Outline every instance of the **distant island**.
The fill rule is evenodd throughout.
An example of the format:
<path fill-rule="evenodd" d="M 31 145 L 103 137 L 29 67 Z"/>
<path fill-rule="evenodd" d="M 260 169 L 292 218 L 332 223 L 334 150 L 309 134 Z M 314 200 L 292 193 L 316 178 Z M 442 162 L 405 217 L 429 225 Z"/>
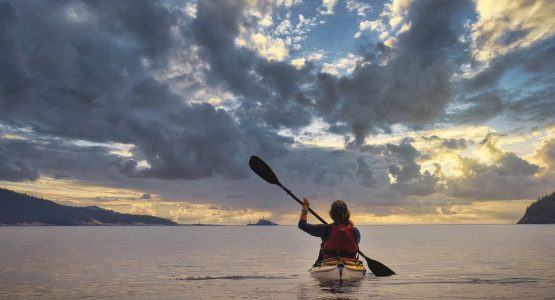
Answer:
<path fill-rule="evenodd" d="M 58 204 L 52 201 L 23 194 L 0 188 L 0 225 L 104 225 L 177 225 L 177 223 L 167 219 L 145 215 L 141 215 L 125 214 L 103 209 L 96 206 L 78 207 L 67 206 Z"/>
<path fill-rule="evenodd" d="M 257 223 L 250 223 L 246 225 L 253 226 L 273 226 L 280 225 L 276 223 L 266 219 L 262 218 L 263 219 L 259 219 Z"/>
<path fill-rule="evenodd" d="M 546 196 L 540 198 L 529 206 L 526 210 L 525 214 L 516 224 L 555 224 L 555 191 L 553 194 Z"/>

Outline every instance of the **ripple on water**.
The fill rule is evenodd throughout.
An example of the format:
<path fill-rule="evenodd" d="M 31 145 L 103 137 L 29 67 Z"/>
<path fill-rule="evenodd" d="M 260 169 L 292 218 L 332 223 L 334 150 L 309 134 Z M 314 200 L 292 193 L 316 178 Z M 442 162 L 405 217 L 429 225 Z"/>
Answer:
<path fill-rule="evenodd" d="M 227 276 L 197 276 L 199 277 L 191 276 L 186 277 L 178 276 L 170 277 L 170 280 L 176 280 L 193 281 L 216 280 L 235 280 L 258 279 L 266 280 L 283 279 L 290 279 L 296 277 L 295 275 L 289 276 L 274 276 L 252 275 L 229 275 Z"/>

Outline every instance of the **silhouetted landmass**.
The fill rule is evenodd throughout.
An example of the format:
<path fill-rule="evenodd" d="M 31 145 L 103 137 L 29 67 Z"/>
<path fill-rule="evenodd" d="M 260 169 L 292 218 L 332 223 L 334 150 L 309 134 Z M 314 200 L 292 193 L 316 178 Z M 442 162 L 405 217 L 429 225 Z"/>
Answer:
<path fill-rule="evenodd" d="M 519 220 L 517 224 L 555 224 L 555 192 L 552 195 L 546 196 L 540 198 L 529 206 L 526 210 L 525 215 Z"/>
<path fill-rule="evenodd" d="M 257 226 L 273 226 L 278 225 L 278 224 L 269 220 L 262 218 L 261 220 L 260 218 L 258 222 L 253 224 L 251 223 L 250 223 L 246 225 Z"/>
<path fill-rule="evenodd" d="M 176 225 L 176 223 L 170 220 L 153 216 L 125 214 L 103 209 L 96 206 L 78 207 L 67 206 L 58 204 L 52 201 L 23 194 L 0 188 L 0 224 L 3 225 Z"/>

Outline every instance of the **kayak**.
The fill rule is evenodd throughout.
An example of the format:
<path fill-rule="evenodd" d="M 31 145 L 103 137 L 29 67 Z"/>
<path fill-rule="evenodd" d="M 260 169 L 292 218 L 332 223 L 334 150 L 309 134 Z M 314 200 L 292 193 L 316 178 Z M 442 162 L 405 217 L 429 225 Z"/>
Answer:
<path fill-rule="evenodd" d="M 321 282 L 330 282 L 337 281 L 341 284 L 345 281 L 350 281 L 359 280 L 364 278 L 366 273 L 366 269 L 361 261 L 358 260 L 352 261 L 332 260 L 334 261 L 324 261 L 318 266 L 313 267 L 310 271 L 311 276 Z"/>

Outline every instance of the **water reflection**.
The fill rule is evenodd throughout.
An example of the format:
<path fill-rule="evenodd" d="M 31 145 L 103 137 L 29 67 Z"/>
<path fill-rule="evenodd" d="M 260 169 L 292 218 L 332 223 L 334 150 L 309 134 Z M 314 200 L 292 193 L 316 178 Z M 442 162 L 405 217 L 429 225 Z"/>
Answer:
<path fill-rule="evenodd" d="M 362 283 L 365 279 L 361 280 L 345 282 L 341 286 L 339 281 L 335 282 L 319 282 L 316 280 L 312 279 L 300 285 L 298 296 L 297 299 L 343 299 L 345 300 L 360 299 L 355 295 L 360 294 L 360 288 Z"/>
<path fill-rule="evenodd" d="M 332 297 L 324 297 L 321 299 L 350 299 L 358 299 L 352 295 L 356 294 L 359 289 L 360 284 L 361 286 L 361 281 L 354 281 L 352 282 L 345 282 L 341 285 L 338 283 L 331 282 L 329 283 L 320 283 L 319 285 L 323 293 L 328 294 L 335 295 Z"/>

